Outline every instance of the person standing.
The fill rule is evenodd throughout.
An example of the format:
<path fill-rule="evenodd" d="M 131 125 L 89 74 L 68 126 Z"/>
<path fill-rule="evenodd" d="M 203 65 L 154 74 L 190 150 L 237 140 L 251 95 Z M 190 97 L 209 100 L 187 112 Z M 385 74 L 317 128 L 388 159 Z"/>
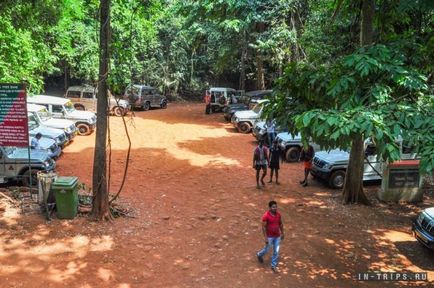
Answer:
<path fill-rule="evenodd" d="M 42 138 L 42 134 L 38 132 L 31 140 L 31 149 L 40 150 L 41 148 L 39 141 Z"/>
<path fill-rule="evenodd" d="M 304 187 L 308 186 L 308 176 L 312 167 L 312 162 L 315 155 L 314 148 L 310 145 L 309 144 L 307 150 L 306 148 L 305 150 L 304 145 L 300 154 L 300 159 L 303 163 L 304 173 L 304 180 L 300 181 L 300 184 Z"/>
<path fill-rule="evenodd" d="M 206 114 L 210 114 L 211 112 L 211 96 L 209 91 L 207 89 L 204 99 L 206 106 L 205 112 Z"/>
<path fill-rule="evenodd" d="M 271 268 L 274 272 L 278 272 L 277 268 L 279 257 L 280 241 L 284 239 L 284 233 L 283 224 L 282 220 L 281 215 L 277 210 L 277 202 L 273 200 L 268 203 L 269 209 L 262 217 L 262 231 L 265 243 L 265 247 L 256 254 L 257 258 L 260 263 L 264 262 L 263 258 L 270 248 L 273 247 L 273 252 L 271 260 Z"/>
<path fill-rule="evenodd" d="M 280 185 L 279 181 L 278 180 L 279 175 L 278 172 L 280 168 L 280 163 L 282 160 L 281 153 L 280 149 L 278 145 L 277 139 L 274 139 L 273 143 L 270 148 L 269 150 L 270 158 L 270 162 L 269 166 L 270 170 L 270 179 L 267 183 L 272 183 L 273 173 L 275 173 L 276 185 Z"/>
<path fill-rule="evenodd" d="M 256 169 L 256 177 L 257 189 L 260 189 L 261 187 L 259 183 L 259 178 L 261 182 L 262 186 L 266 186 L 265 185 L 264 179 L 267 173 L 267 167 L 269 164 L 269 158 L 268 151 L 267 147 L 262 144 L 264 144 L 262 140 L 258 141 L 258 145 L 255 149 L 253 155 L 253 168 Z M 261 175 L 259 175 L 261 170 L 262 170 L 262 174 L 261 179 L 258 177 Z"/>
<path fill-rule="evenodd" d="M 273 122 L 273 120 L 269 119 L 266 122 L 266 129 L 268 140 L 268 145 L 270 145 L 271 146 L 276 136 L 275 126 Z"/>

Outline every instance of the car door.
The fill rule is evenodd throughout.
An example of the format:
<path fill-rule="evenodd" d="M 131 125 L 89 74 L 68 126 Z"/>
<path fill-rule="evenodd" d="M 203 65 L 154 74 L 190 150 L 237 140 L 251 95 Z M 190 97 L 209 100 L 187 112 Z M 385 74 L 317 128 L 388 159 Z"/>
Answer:
<path fill-rule="evenodd" d="M 153 89 L 152 91 L 151 89 L 152 97 L 151 95 L 152 99 L 152 106 L 155 107 L 159 107 L 160 105 L 160 96 L 157 90 Z"/>
<path fill-rule="evenodd" d="M 64 113 L 63 105 L 56 104 L 52 104 L 48 106 L 50 107 L 50 112 L 52 113 L 53 117 L 54 118 L 61 119 L 65 118 Z"/>
<path fill-rule="evenodd" d="M 74 90 L 72 89 L 68 89 L 66 93 L 66 98 L 70 99 L 74 104 L 76 103 L 80 103 L 81 101 L 81 91 Z"/>
<path fill-rule="evenodd" d="M 96 112 L 96 95 L 92 91 L 88 91 L 84 90 L 82 94 L 81 102 L 83 103 L 87 110 L 91 111 Z"/>
<path fill-rule="evenodd" d="M 5 149 L 15 149 L 11 147 L 0 147 L 0 184 L 2 181 L 6 182 L 5 178 L 11 178 L 15 177 L 17 174 L 16 168 L 17 169 L 15 161 L 8 158 L 8 153 Z"/>
<path fill-rule="evenodd" d="M 376 148 L 374 144 L 370 143 L 366 145 L 365 152 L 364 171 L 363 178 L 364 180 L 375 179 L 381 179 L 381 176 L 383 172 L 383 161 L 377 158 Z"/>

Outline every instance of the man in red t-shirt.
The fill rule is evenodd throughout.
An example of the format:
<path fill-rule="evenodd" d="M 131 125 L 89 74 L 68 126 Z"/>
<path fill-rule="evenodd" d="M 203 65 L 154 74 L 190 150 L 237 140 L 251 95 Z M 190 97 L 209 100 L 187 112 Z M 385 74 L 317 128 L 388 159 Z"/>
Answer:
<path fill-rule="evenodd" d="M 284 235 L 283 224 L 280 213 L 277 210 L 277 205 L 276 201 L 270 201 L 268 205 L 269 205 L 269 209 L 262 217 L 262 230 L 265 242 L 265 247 L 260 251 L 256 254 L 259 262 L 263 264 L 263 256 L 267 253 L 269 248 L 273 247 L 273 253 L 271 261 L 271 269 L 275 272 L 277 272 L 277 266 L 279 258 L 280 241 L 284 239 Z"/>

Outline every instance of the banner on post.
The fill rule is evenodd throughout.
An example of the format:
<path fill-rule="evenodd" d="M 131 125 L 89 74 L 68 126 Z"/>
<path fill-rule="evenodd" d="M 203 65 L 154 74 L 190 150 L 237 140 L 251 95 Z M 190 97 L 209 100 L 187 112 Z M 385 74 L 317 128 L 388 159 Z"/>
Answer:
<path fill-rule="evenodd" d="M 0 84 L 0 146 L 4 146 L 29 147 L 28 122 L 26 100 L 26 92 L 24 84 Z"/>

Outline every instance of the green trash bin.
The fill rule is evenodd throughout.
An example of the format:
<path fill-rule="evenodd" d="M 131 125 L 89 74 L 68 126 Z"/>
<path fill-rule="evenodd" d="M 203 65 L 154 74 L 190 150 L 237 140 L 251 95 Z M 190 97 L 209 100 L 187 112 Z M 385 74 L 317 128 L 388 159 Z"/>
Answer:
<path fill-rule="evenodd" d="M 62 219 L 73 219 L 77 215 L 78 205 L 78 177 L 58 177 L 52 184 L 51 189 L 53 190 L 56 200 L 57 218 Z"/>

